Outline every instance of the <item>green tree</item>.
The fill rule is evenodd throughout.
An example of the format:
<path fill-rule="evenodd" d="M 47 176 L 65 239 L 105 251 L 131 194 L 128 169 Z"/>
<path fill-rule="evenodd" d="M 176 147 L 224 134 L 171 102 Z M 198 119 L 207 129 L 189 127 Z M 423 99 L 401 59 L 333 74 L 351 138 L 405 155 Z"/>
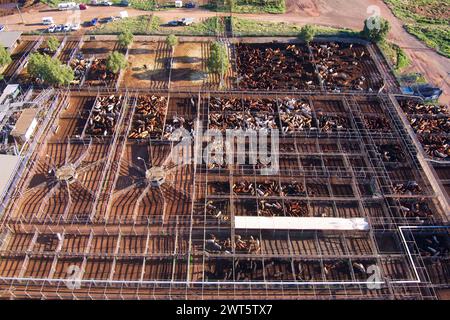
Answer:
<path fill-rule="evenodd" d="M 178 37 L 175 35 L 171 34 L 166 37 L 166 44 L 170 46 L 173 51 L 174 49 L 174 48 L 178 43 Z"/>
<path fill-rule="evenodd" d="M 53 59 L 49 56 L 38 53 L 33 53 L 30 57 L 27 66 L 27 71 L 29 75 L 51 85 L 68 85 L 74 78 L 74 73 L 72 69 L 68 66 L 63 64 L 57 59 Z"/>
<path fill-rule="evenodd" d="M 106 64 L 108 70 L 113 73 L 117 73 L 122 69 L 123 69 L 127 66 L 127 62 L 125 56 L 119 52 L 115 51 L 109 55 L 107 59 Z"/>
<path fill-rule="evenodd" d="M 46 42 L 47 47 L 50 52 L 56 52 L 60 45 L 60 41 L 54 36 L 52 36 L 48 38 Z"/>
<path fill-rule="evenodd" d="M 219 42 L 213 42 L 211 45 L 210 56 L 207 62 L 207 65 L 210 72 L 217 73 L 221 78 L 220 83 L 220 87 L 222 85 L 223 77 L 228 69 L 229 63 L 227 52 L 225 45 Z"/>
<path fill-rule="evenodd" d="M 12 60 L 9 52 L 2 46 L 0 46 L 0 68 L 9 64 Z"/>
<path fill-rule="evenodd" d="M 378 16 L 375 17 L 371 17 L 365 20 L 363 30 L 361 31 L 361 35 L 368 40 L 375 42 L 380 42 L 385 40 L 389 32 L 390 28 L 390 22 Z"/>
<path fill-rule="evenodd" d="M 128 47 L 133 41 L 133 39 L 134 37 L 132 32 L 128 30 L 123 30 L 118 36 L 118 42 L 120 46 L 124 47 Z"/>
<path fill-rule="evenodd" d="M 299 37 L 303 40 L 308 44 L 313 40 L 316 34 L 316 29 L 314 26 L 310 25 L 307 24 L 302 27 L 300 31 Z"/>

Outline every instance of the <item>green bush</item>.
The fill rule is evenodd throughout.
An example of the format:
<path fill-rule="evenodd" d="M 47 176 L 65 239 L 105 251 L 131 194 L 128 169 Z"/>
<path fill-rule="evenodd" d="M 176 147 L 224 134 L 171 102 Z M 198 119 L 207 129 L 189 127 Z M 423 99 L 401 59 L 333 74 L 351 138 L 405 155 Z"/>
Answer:
<path fill-rule="evenodd" d="M 33 53 L 30 57 L 27 66 L 27 71 L 29 75 L 51 85 L 68 85 L 74 78 L 74 73 L 72 69 L 68 66 L 63 64 L 58 60 L 51 57 L 47 55 L 38 53 Z"/>
<path fill-rule="evenodd" d="M 396 70 L 401 70 L 409 66 L 410 62 L 410 60 L 408 56 L 406 54 L 403 49 L 397 46 L 397 57 Z"/>
<path fill-rule="evenodd" d="M 117 73 L 122 69 L 123 69 L 127 66 L 127 62 L 125 56 L 119 52 L 115 51 L 108 56 L 106 63 L 106 66 L 109 71 L 116 74 Z"/>
<path fill-rule="evenodd" d="M 210 56 L 207 63 L 208 68 L 210 72 L 216 73 L 222 76 L 226 73 L 227 69 L 228 69 L 229 61 L 226 48 L 224 44 L 219 42 L 212 42 L 210 50 Z"/>
<path fill-rule="evenodd" d="M 125 28 L 118 36 L 118 42 L 121 47 L 128 47 L 133 41 L 133 34 L 130 30 L 126 29 Z"/>
<path fill-rule="evenodd" d="M 306 25 L 302 27 L 299 35 L 300 39 L 304 40 L 306 43 L 310 43 L 314 39 L 316 32 L 316 30 L 314 26 L 308 25 Z"/>
<path fill-rule="evenodd" d="M 172 34 L 171 34 L 166 37 L 166 41 L 167 45 L 168 45 L 173 49 L 178 43 L 178 37 Z"/>
<path fill-rule="evenodd" d="M 2 46 L 0 46 L 0 69 L 5 66 L 12 62 L 12 60 L 9 52 Z"/>
<path fill-rule="evenodd" d="M 390 23 L 386 20 L 378 16 L 376 17 L 371 17 L 365 20 L 363 29 L 361 35 L 368 40 L 375 42 L 381 42 L 385 40 L 389 32 L 390 28 Z"/>
<path fill-rule="evenodd" d="M 60 45 L 60 41 L 54 36 L 50 36 L 47 40 L 46 42 L 47 48 L 48 48 L 50 52 L 56 52 Z"/>

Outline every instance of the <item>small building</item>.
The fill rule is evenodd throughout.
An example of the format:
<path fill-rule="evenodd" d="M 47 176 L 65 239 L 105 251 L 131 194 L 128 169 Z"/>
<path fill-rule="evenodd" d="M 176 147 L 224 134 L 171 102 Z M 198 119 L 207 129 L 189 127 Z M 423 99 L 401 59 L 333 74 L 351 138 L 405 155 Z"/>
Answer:
<path fill-rule="evenodd" d="M 24 109 L 16 123 L 14 128 L 11 132 L 11 136 L 20 140 L 23 144 L 30 138 L 37 126 L 37 121 L 36 116 L 39 109 L 32 108 Z"/>
<path fill-rule="evenodd" d="M 5 194 L 8 189 L 10 182 L 13 177 L 17 167 L 20 161 L 20 157 L 18 156 L 12 155 L 8 155 L 0 154 L 0 162 L 2 166 L 2 170 L 0 170 L 0 200 L 3 200 Z"/>
<path fill-rule="evenodd" d="M 4 32 L 0 32 L 0 45 L 6 48 L 11 54 L 13 50 L 14 50 L 18 43 L 22 33 L 21 31 L 2 31 Z"/>
<path fill-rule="evenodd" d="M 18 84 L 8 84 L 0 96 L 0 105 L 4 104 L 8 102 L 7 100 L 10 99 L 15 99 L 20 92 L 20 88 Z"/>

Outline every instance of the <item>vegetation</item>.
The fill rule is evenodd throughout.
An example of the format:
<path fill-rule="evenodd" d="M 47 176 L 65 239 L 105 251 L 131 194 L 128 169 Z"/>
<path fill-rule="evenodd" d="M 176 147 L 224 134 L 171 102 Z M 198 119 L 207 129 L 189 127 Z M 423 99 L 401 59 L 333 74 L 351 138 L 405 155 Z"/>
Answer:
<path fill-rule="evenodd" d="M 377 44 L 381 50 L 382 50 L 385 56 L 390 63 L 397 72 L 401 72 L 401 71 L 409 66 L 411 62 L 409 58 L 406 54 L 404 50 L 397 45 L 391 42 L 387 41 L 383 41 Z"/>
<path fill-rule="evenodd" d="M 9 52 L 2 46 L 0 46 L 0 69 L 12 62 L 12 60 Z"/>
<path fill-rule="evenodd" d="M 140 10 L 149 11 L 153 11 L 157 9 L 158 9 L 157 4 L 158 4 L 156 0 L 131 0 L 130 2 L 130 6 L 133 8 Z"/>
<path fill-rule="evenodd" d="M 122 69 L 123 69 L 127 66 L 127 62 L 125 56 L 119 52 L 115 51 L 108 56 L 106 63 L 106 66 L 109 71 L 116 74 L 117 73 Z"/>
<path fill-rule="evenodd" d="M 159 18 L 157 17 L 146 15 L 131 17 L 117 20 L 109 23 L 100 25 L 97 29 L 89 32 L 92 34 L 116 34 L 125 32 L 129 32 L 135 35 L 141 35 L 152 34 L 159 28 L 160 22 Z"/>
<path fill-rule="evenodd" d="M 224 76 L 227 70 L 229 65 L 229 61 L 226 48 L 224 44 L 219 42 L 212 42 L 210 50 L 210 56 L 207 63 L 208 68 L 211 73 L 216 73 L 222 77 Z"/>
<path fill-rule="evenodd" d="M 51 85 L 68 85 L 72 81 L 74 77 L 74 73 L 72 69 L 68 66 L 63 64 L 57 59 L 53 59 L 49 56 L 44 54 L 37 53 L 33 53 L 30 57 L 27 66 L 27 71 L 29 75 Z"/>
<path fill-rule="evenodd" d="M 60 41 L 54 36 L 51 36 L 47 39 L 46 44 L 46 45 L 49 51 L 52 52 L 56 52 L 58 49 L 60 45 Z"/>
<path fill-rule="evenodd" d="M 286 7 L 285 0 L 216 0 L 203 7 L 215 11 L 225 12 L 244 13 L 275 13 L 273 14 L 285 13 Z"/>
<path fill-rule="evenodd" d="M 316 30 L 314 26 L 310 25 L 306 25 L 302 27 L 300 32 L 299 37 L 307 43 L 310 43 L 314 39 L 316 32 Z"/>
<path fill-rule="evenodd" d="M 169 45 L 172 49 L 173 51 L 174 47 L 178 44 L 178 37 L 173 34 L 171 34 L 166 37 L 166 41 L 167 45 Z"/>
<path fill-rule="evenodd" d="M 225 31 L 225 25 L 223 17 L 210 17 L 198 23 L 195 23 L 191 25 L 186 27 L 186 33 L 192 34 L 196 34 L 201 35 L 199 34 L 210 35 L 223 34 Z"/>
<path fill-rule="evenodd" d="M 397 54 L 397 59 L 396 68 L 397 70 L 401 70 L 409 66 L 410 64 L 410 60 L 409 58 L 406 54 L 403 49 L 398 46 L 396 46 Z"/>
<path fill-rule="evenodd" d="M 303 28 L 296 24 L 291 23 L 258 21 L 234 17 L 233 16 L 232 21 L 233 34 L 240 36 L 298 36 Z M 359 36 L 359 32 L 351 29 L 339 29 L 328 27 L 314 26 L 316 36 L 330 36 L 351 37 L 355 37 Z"/>
<path fill-rule="evenodd" d="M 133 33 L 128 29 L 124 29 L 118 36 L 118 42 L 121 47 L 123 47 L 127 48 L 133 41 Z"/>
<path fill-rule="evenodd" d="M 436 51 L 445 56 L 450 58 L 450 28 L 448 27 L 450 22 L 450 1 L 446 0 L 385 0 L 395 15 L 404 22 L 406 30 L 430 47 L 436 49 Z"/>
<path fill-rule="evenodd" d="M 390 23 L 386 20 L 378 16 L 376 17 L 371 17 L 365 20 L 363 29 L 361 35 L 368 40 L 379 43 L 385 40 L 389 32 L 390 28 Z"/>
<path fill-rule="evenodd" d="M 170 34 L 185 35 L 214 35 L 222 33 L 225 31 L 225 26 L 223 18 L 219 17 L 211 17 L 188 26 L 175 28 L 165 27 L 161 27 L 162 23 L 160 17 L 154 16 L 143 15 L 141 16 L 133 17 L 117 20 L 113 22 L 99 26 L 97 29 L 89 32 L 91 34 L 115 34 L 124 32 L 126 30 L 135 35 L 151 35 L 158 34 L 165 35 Z"/>

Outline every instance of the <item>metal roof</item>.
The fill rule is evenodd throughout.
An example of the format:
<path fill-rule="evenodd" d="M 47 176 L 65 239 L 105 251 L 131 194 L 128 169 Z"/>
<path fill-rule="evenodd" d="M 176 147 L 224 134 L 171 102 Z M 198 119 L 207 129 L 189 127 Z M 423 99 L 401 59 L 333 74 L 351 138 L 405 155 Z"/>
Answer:
<path fill-rule="evenodd" d="M 21 31 L 2 31 L 4 32 L 0 32 L 0 45 L 8 49 L 10 49 L 13 47 L 20 37 L 22 33 Z"/>
<path fill-rule="evenodd" d="M 11 135 L 15 137 L 19 137 L 25 135 L 31 125 L 33 121 L 36 117 L 38 110 L 34 108 L 30 108 L 28 109 L 24 109 L 21 114 L 15 125 L 14 129 L 11 131 Z"/>
<path fill-rule="evenodd" d="M 20 156 L 10 155 L 6 155 L 0 154 L 0 164 L 2 168 L 0 171 L 0 199 L 2 199 L 5 191 L 9 184 L 11 178 L 15 171 L 16 167 L 18 164 L 20 160 Z"/>
<path fill-rule="evenodd" d="M 258 229 L 281 230 L 369 230 L 369 225 L 366 218 L 343 218 L 321 217 L 265 217 L 243 216 L 235 216 L 235 229 Z"/>

